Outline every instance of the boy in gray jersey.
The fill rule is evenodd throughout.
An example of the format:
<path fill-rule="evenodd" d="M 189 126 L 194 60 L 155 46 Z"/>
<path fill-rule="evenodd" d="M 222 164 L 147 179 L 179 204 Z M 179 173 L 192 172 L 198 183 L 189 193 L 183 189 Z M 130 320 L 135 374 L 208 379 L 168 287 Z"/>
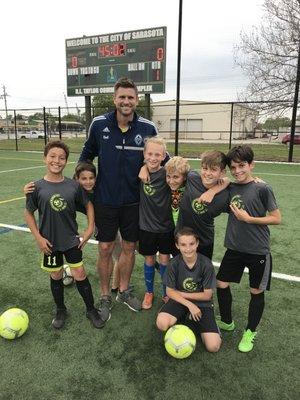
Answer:
<path fill-rule="evenodd" d="M 162 306 L 157 317 L 156 324 L 159 330 L 165 331 L 178 322 L 181 323 L 187 317 L 189 317 L 189 325 L 191 324 L 196 333 L 201 335 L 201 338 L 206 348 L 210 352 L 217 352 L 221 345 L 221 339 L 218 327 L 215 321 L 212 298 L 216 282 L 214 270 L 211 260 L 202 254 L 197 253 L 198 239 L 193 230 L 189 228 L 183 228 L 176 233 L 176 245 L 181 253 L 173 258 L 167 268 L 164 281 L 167 287 L 167 294 L 170 298 L 168 302 Z"/>
<path fill-rule="evenodd" d="M 166 182 L 166 174 L 165 169 L 160 166 L 166 155 L 166 148 L 165 141 L 161 138 L 155 137 L 147 140 L 144 149 L 144 161 L 149 173 L 149 181 L 145 183 L 141 182 L 140 187 L 139 222 L 139 252 L 145 257 L 144 268 L 144 272 L 146 291 L 142 305 L 143 310 L 152 308 L 154 288 L 154 280 L 156 260 L 156 253 L 159 252 L 159 263 L 158 267 L 162 278 L 169 260 L 169 256 L 172 250 L 173 236 L 174 227 L 171 209 L 171 196 L 170 189 Z M 166 294 L 164 289 L 163 298 L 165 298 Z"/>
<path fill-rule="evenodd" d="M 238 349 L 242 352 L 248 352 L 252 350 L 254 340 L 257 334 L 256 329 L 262 316 L 264 308 L 264 290 L 270 290 L 272 260 L 270 252 L 269 239 L 270 234 L 268 226 L 280 224 L 281 216 L 271 187 L 264 182 L 256 183 L 252 175 L 252 171 L 254 167 L 254 155 L 252 149 L 245 144 L 231 149 L 227 155 L 228 164 L 235 181 L 229 188 L 230 194 L 230 212 L 227 225 L 225 239 L 225 246 L 227 250 L 222 261 L 217 277 L 217 293 L 221 318 L 218 322 L 219 328 L 230 332 L 236 328 L 231 313 L 232 298 L 229 283 L 234 282 L 239 283 L 245 267 L 249 267 L 249 280 L 251 297 L 248 314 L 248 322 Z"/>
<path fill-rule="evenodd" d="M 50 273 L 50 282 L 51 290 L 57 309 L 55 317 L 52 322 L 52 326 L 56 329 L 60 329 L 64 326 L 67 316 L 67 311 L 64 302 L 64 286 L 62 281 L 63 255 L 72 270 L 72 274 L 76 281 L 76 286 L 86 305 L 86 315 L 95 328 L 102 328 L 104 323 L 94 306 L 94 301 L 91 286 L 85 272 L 82 260 L 82 249 L 94 231 L 94 213 L 92 204 L 78 182 L 63 176 L 63 171 L 66 165 L 69 153 L 68 147 L 62 141 L 51 141 L 44 148 L 44 159 L 47 170 L 45 177 L 34 184 L 34 191 L 26 196 L 25 220 L 36 240 L 39 247 L 43 254 L 42 268 Z M 88 222 L 88 226 L 80 240 L 78 236 L 76 217 L 76 209 L 78 205 L 85 206 Z M 37 209 L 39 214 L 39 227 L 37 227 L 34 213 Z"/>
<path fill-rule="evenodd" d="M 186 178 L 185 187 L 180 203 L 178 221 L 176 227 L 176 231 L 184 227 L 189 227 L 195 231 L 199 239 L 199 247 L 197 251 L 211 259 L 212 258 L 214 243 L 214 218 L 222 213 L 228 211 L 228 191 L 229 179 L 225 179 L 226 157 L 222 152 L 213 150 L 205 152 L 201 156 L 201 167 L 200 174 L 196 171 L 189 171 Z M 222 185 L 217 183 L 223 179 Z M 173 255 L 178 254 L 178 251 L 174 253 Z"/>

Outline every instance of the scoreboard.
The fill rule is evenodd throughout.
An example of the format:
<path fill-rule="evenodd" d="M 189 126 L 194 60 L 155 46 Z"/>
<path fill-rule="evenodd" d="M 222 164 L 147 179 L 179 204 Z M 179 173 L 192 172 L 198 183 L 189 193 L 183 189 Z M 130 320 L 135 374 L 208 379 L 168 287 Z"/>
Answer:
<path fill-rule="evenodd" d="M 88 96 L 105 93 L 113 93 L 114 84 L 120 77 L 127 77 L 132 79 L 136 83 L 139 93 L 165 93 L 166 59 L 166 27 L 159 27 L 157 28 L 149 28 L 140 30 L 80 37 L 81 38 L 66 39 L 65 43 L 66 49 L 66 60 L 67 92 L 68 96 Z"/>

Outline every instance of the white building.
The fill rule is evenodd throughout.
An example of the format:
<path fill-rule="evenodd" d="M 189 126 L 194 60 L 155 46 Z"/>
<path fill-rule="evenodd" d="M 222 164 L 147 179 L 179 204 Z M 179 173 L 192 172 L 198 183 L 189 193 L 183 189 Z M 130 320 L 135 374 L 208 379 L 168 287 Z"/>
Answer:
<path fill-rule="evenodd" d="M 194 139 L 229 140 L 230 135 L 231 117 L 231 104 L 209 103 L 194 101 L 180 101 L 179 130 L 179 139 Z M 160 135 L 168 139 L 174 138 L 175 132 L 176 102 L 175 99 L 166 101 L 155 102 L 151 104 L 153 112 L 152 119 L 158 128 Z M 244 138 L 248 135 L 254 135 L 259 113 L 245 105 L 239 104 L 234 104 L 233 108 L 232 129 L 232 138 Z"/>

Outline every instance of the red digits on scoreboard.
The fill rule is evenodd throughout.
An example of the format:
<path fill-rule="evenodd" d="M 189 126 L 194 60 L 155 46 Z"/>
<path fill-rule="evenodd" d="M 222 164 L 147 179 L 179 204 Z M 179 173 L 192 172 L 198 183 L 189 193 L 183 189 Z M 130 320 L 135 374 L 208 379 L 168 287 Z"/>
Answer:
<path fill-rule="evenodd" d="M 77 68 L 78 64 L 78 60 L 77 56 L 72 56 L 71 61 L 71 67 L 73 68 Z"/>
<path fill-rule="evenodd" d="M 119 55 L 121 56 L 125 55 L 126 45 L 121 43 L 120 45 L 119 43 Z"/>
<path fill-rule="evenodd" d="M 108 57 L 113 56 L 115 57 L 124 56 L 126 51 L 126 45 L 123 43 L 116 43 L 112 45 L 106 45 L 100 46 L 98 47 L 98 51 L 99 57 Z"/>
<path fill-rule="evenodd" d="M 98 52 L 100 57 L 104 57 L 105 56 L 104 51 L 104 46 L 100 46 L 99 48 L 98 46 Z"/>
<path fill-rule="evenodd" d="M 164 49 L 162 48 L 157 48 L 156 55 L 157 62 L 158 61 L 162 61 L 164 58 Z"/>

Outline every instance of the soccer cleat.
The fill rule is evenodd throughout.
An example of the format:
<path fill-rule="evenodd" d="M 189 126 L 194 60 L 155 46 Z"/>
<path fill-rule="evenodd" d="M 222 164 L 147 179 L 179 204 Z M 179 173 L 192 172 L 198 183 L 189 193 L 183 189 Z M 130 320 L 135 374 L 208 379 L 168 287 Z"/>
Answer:
<path fill-rule="evenodd" d="M 122 303 L 126 305 L 133 311 L 137 312 L 141 310 L 141 304 L 140 300 L 137 299 L 130 290 L 131 289 L 128 289 L 122 292 L 118 292 L 116 299 L 117 301 Z"/>
<path fill-rule="evenodd" d="M 53 320 L 52 321 L 52 326 L 56 329 L 60 329 L 64 327 L 67 316 L 67 311 L 64 307 L 64 309 L 57 309 L 56 314 Z"/>
<path fill-rule="evenodd" d="M 226 331 L 233 331 L 235 328 L 235 324 L 233 320 L 230 324 L 228 324 L 224 322 L 220 319 L 217 319 L 216 321 L 217 325 L 219 328 L 220 329 Z"/>
<path fill-rule="evenodd" d="M 105 321 L 103 321 L 100 315 L 96 309 L 95 308 L 91 310 L 86 312 L 86 317 L 90 320 L 92 324 L 95 328 L 99 329 L 105 326 Z"/>
<path fill-rule="evenodd" d="M 144 296 L 144 298 L 142 304 L 142 309 L 144 309 L 146 310 L 151 308 L 153 304 L 153 300 L 154 294 L 152 293 L 146 292 Z"/>
<path fill-rule="evenodd" d="M 253 332 L 249 329 L 245 330 L 242 338 L 238 346 L 239 351 L 244 352 L 250 352 L 253 348 L 254 345 L 253 342 L 257 334 L 257 332 Z"/>

